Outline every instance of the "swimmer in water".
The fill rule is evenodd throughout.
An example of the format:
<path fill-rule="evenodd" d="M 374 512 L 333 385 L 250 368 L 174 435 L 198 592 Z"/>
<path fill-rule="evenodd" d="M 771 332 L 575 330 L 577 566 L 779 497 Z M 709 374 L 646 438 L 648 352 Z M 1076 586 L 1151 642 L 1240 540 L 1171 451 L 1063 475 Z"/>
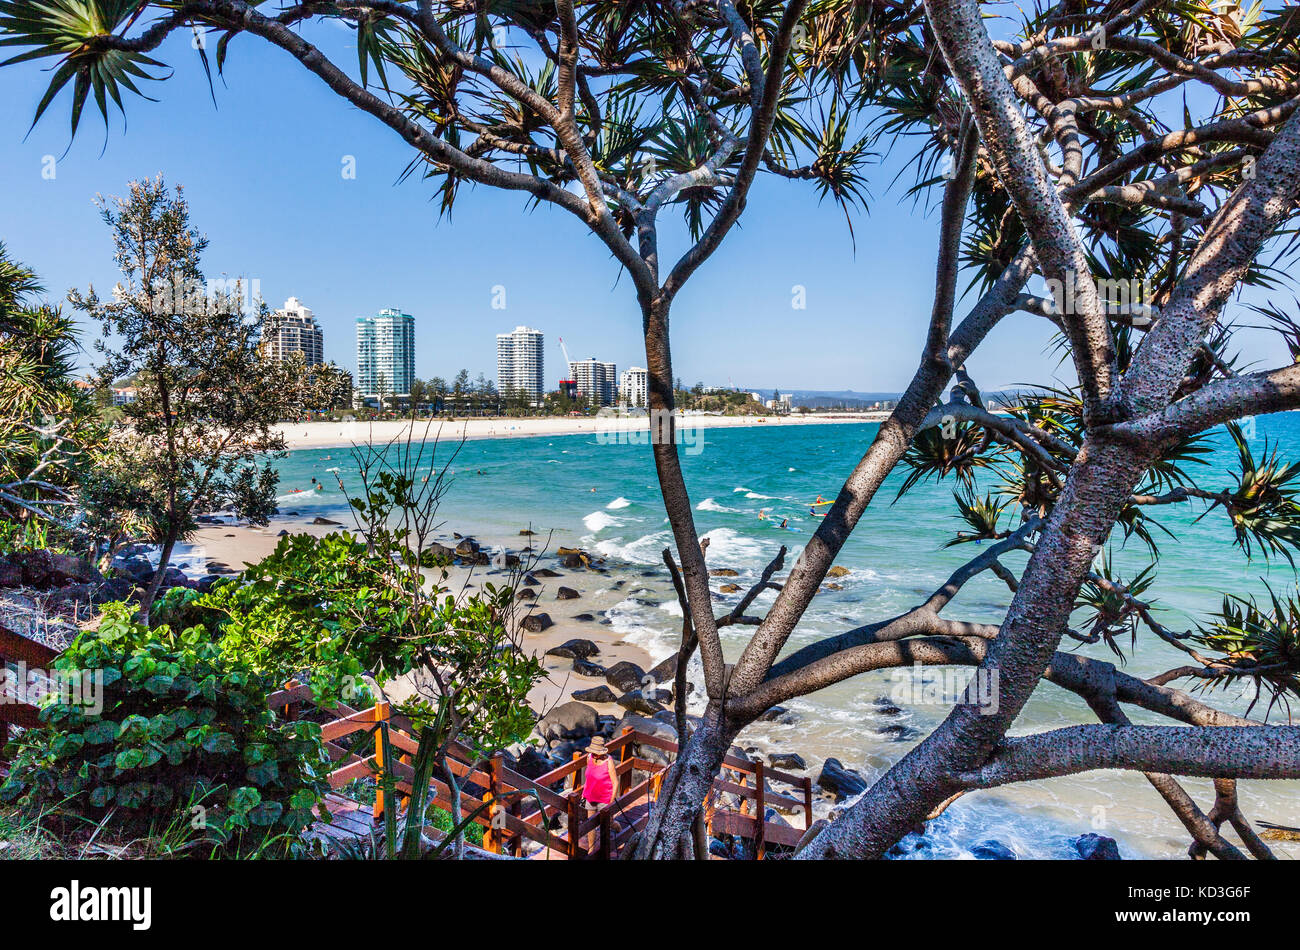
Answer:
<path fill-rule="evenodd" d="M 780 525 L 780 528 L 785 529 L 787 526 L 788 519 L 783 518 L 783 519 Z"/>
<path fill-rule="evenodd" d="M 767 520 L 765 508 L 758 513 L 758 520 Z"/>

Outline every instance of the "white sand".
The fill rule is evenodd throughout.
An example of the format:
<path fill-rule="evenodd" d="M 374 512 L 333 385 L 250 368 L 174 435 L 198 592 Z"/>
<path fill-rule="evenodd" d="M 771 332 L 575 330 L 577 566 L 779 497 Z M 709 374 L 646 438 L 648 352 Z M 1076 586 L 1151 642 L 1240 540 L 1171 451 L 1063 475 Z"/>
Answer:
<path fill-rule="evenodd" d="M 459 439 L 513 438 L 593 433 L 608 429 L 613 424 L 643 428 L 649 427 L 647 419 L 634 417 L 625 422 L 602 417 L 477 417 L 434 421 L 429 429 L 430 435 L 440 433 L 442 439 Z M 413 437 L 422 438 L 429 421 L 372 421 L 283 423 L 276 428 L 286 439 L 290 450 L 337 448 L 368 442 L 382 443 L 398 438 L 406 438 L 414 424 Z M 775 416 L 748 416 L 678 415 L 678 428 L 704 428 L 801 425 L 878 422 L 889 416 L 885 411 L 813 413 L 805 415 Z"/>

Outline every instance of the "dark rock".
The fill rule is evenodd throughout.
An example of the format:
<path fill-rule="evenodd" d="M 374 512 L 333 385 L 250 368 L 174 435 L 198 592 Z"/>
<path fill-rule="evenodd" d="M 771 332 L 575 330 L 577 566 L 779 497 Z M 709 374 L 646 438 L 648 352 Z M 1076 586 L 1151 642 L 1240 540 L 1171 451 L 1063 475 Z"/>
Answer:
<path fill-rule="evenodd" d="M 538 723 L 536 728 L 539 735 L 548 740 L 585 738 L 595 734 L 598 728 L 597 713 L 592 707 L 580 702 L 570 701 L 557 706 L 548 712 Z"/>
<path fill-rule="evenodd" d="M 574 616 L 572 619 L 576 621 L 585 622 L 594 622 L 596 618 L 591 613 L 582 613 Z"/>
<path fill-rule="evenodd" d="M 584 566 L 580 556 L 576 554 L 567 554 L 560 557 L 560 564 L 567 569 L 578 569 Z"/>
<path fill-rule="evenodd" d="M 311 523 L 314 525 L 331 526 L 339 525 L 343 523 L 319 516 L 316 516 Z"/>
<path fill-rule="evenodd" d="M 471 538 L 463 538 L 456 546 L 454 550 L 457 556 L 469 558 L 477 556 L 480 552 L 480 547 L 477 541 Z"/>
<path fill-rule="evenodd" d="M 837 803 L 858 794 L 867 789 L 867 782 L 857 771 L 846 767 L 836 758 L 831 757 L 825 760 L 821 771 L 816 780 L 817 785 L 834 796 Z"/>
<path fill-rule="evenodd" d="M 606 669 L 606 679 L 613 688 L 621 693 L 625 693 L 640 688 L 646 677 L 645 671 L 637 665 L 629 661 L 621 661 Z"/>
<path fill-rule="evenodd" d="M 72 584 L 99 583 L 103 581 L 103 577 L 93 564 L 76 556 L 41 549 L 13 552 L 7 560 L 19 569 L 22 575 L 21 584 L 41 590 L 65 587 Z"/>
<path fill-rule="evenodd" d="M 718 591 L 725 594 L 738 592 L 742 589 L 736 584 L 727 583 L 720 586 Z"/>
<path fill-rule="evenodd" d="M 1071 839 L 1071 843 L 1083 860 L 1121 860 L 1117 842 L 1112 838 L 1094 833 L 1089 833 Z"/>
<path fill-rule="evenodd" d="M 652 716 L 664 708 L 662 704 L 646 696 L 639 688 L 627 692 L 616 700 L 618 704 L 631 712 Z"/>
<path fill-rule="evenodd" d="M 890 723 L 876 730 L 877 734 L 896 742 L 910 741 L 920 735 L 919 731 L 902 723 Z"/>
<path fill-rule="evenodd" d="M 786 707 L 777 705 L 770 708 L 758 717 L 756 721 L 765 722 L 778 721 L 789 712 Z"/>
<path fill-rule="evenodd" d="M 785 753 L 772 753 L 768 755 L 768 763 L 772 768 L 780 770 L 805 770 L 807 766 L 805 760 L 796 753 L 789 752 Z"/>
<path fill-rule="evenodd" d="M 207 592 L 217 583 L 224 579 L 221 575 L 215 574 L 208 574 L 194 582 L 194 589 L 200 592 Z"/>
<path fill-rule="evenodd" d="M 527 616 L 521 621 L 521 625 L 524 630 L 531 633 L 539 633 L 554 625 L 554 623 L 547 613 L 532 613 Z"/>
<path fill-rule="evenodd" d="M 519 531 L 519 535 L 529 537 L 534 536 L 536 532 L 526 528 Z"/>
<path fill-rule="evenodd" d="M 709 576 L 726 577 L 739 577 L 738 572 L 732 569 L 726 568 L 719 568 L 715 569 L 709 569 Z"/>
<path fill-rule="evenodd" d="M 530 573 L 524 577 L 522 584 L 526 586 L 537 586 L 541 584 L 534 575 Z"/>
<path fill-rule="evenodd" d="M 533 576 L 538 577 L 554 578 L 563 576 L 562 574 L 548 568 L 542 568 L 532 571 Z"/>
<path fill-rule="evenodd" d="M 564 586 L 560 586 L 557 591 L 557 600 L 563 600 L 576 599 L 580 597 L 579 592 L 572 588 Z"/>
<path fill-rule="evenodd" d="M 619 697 L 607 686 L 601 685 L 590 689 L 574 691 L 572 695 L 574 700 L 586 703 L 612 703 L 617 701 Z"/>
<path fill-rule="evenodd" d="M 606 671 L 603 666 L 582 658 L 574 658 L 572 666 L 573 672 L 579 675 L 595 678 L 604 678 Z"/>
<path fill-rule="evenodd" d="M 674 653 L 664 660 L 648 671 L 647 675 L 651 677 L 658 683 L 663 683 L 675 680 L 678 661 L 678 654 Z"/>
<path fill-rule="evenodd" d="M 284 537 L 289 535 L 291 533 L 286 529 L 282 529 L 277 533 L 277 537 Z"/>
<path fill-rule="evenodd" d="M 1017 856 L 1013 850 L 1001 842 L 991 839 L 971 845 L 970 852 L 973 857 L 980 860 L 1016 860 Z"/>
<path fill-rule="evenodd" d="M 890 699 L 882 696 L 877 698 L 873 704 L 880 715 L 893 716 L 900 715 L 903 710 Z"/>
<path fill-rule="evenodd" d="M 600 651 L 597 645 L 592 641 L 584 639 L 572 639 L 546 651 L 545 655 L 552 655 L 567 658 L 581 658 L 585 659 L 598 654 Z"/>
<path fill-rule="evenodd" d="M 520 753 L 514 767 L 516 771 L 527 778 L 534 779 L 552 770 L 555 766 L 550 758 L 535 747 L 529 746 Z"/>
<path fill-rule="evenodd" d="M 518 590 L 516 595 L 516 599 L 521 600 L 536 599 L 538 593 L 530 588 L 525 587 Z"/>

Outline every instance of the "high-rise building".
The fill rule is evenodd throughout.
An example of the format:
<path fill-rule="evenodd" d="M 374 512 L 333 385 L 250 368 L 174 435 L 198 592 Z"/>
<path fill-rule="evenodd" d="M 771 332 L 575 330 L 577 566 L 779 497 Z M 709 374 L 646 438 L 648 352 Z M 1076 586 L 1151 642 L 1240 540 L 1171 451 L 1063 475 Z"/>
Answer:
<path fill-rule="evenodd" d="M 544 391 L 544 357 L 543 332 L 532 328 L 518 325 L 512 332 L 497 334 L 498 389 L 502 393 L 526 393 L 532 402 L 539 403 Z"/>
<path fill-rule="evenodd" d="M 619 400 L 624 405 L 632 407 L 645 407 L 649 404 L 647 399 L 648 375 L 646 368 L 632 367 L 621 375 L 619 385 Z"/>
<path fill-rule="evenodd" d="M 321 365 L 325 362 L 323 351 L 323 334 L 314 317 L 313 312 L 294 297 L 289 297 L 282 309 L 273 311 L 265 326 L 263 334 L 264 351 L 269 358 L 279 361 L 288 359 L 293 353 L 301 352 L 308 367 Z"/>
<path fill-rule="evenodd" d="M 595 357 L 571 363 L 572 375 L 577 384 L 577 393 L 580 400 L 595 402 L 602 406 L 613 405 L 615 401 L 618 381 L 617 371 L 615 363 L 596 360 Z"/>
<path fill-rule="evenodd" d="M 376 397 L 382 395 L 409 396 L 414 375 L 414 317 L 397 309 L 384 309 L 372 317 L 360 317 L 356 318 L 358 371 L 356 386 L 363 397 Z"/>

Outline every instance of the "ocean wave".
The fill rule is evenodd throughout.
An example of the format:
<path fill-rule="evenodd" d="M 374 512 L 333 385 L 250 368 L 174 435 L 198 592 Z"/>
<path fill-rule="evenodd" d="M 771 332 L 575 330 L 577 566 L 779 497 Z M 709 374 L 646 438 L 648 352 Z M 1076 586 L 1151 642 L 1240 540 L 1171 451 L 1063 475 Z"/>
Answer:
<path fill-rule="evenodd" d="M 614 510 L 625 508 L 631 505 L 631 501 L 624 497 L 620 496 L 609 503 L 606 507 L 607 509 Z"/>
<path fill-rule="evenodd" d="M 696 510 L 718 513 L 748 513 L 743 509 L 726 506 L 719 504 L 712 496 L 704 499 L 696 505 Z"/>
<path fill-rule="evenodd" d="M 622 524 L 620 520 L 608 514 L 602 510 L 597 510 L 583 517 L 583 522 L 589 531 L 595 533 L 610 527 L 616 527 Z"/>
<path fill-rule="evenodd" d="M 766 554 L 767 548 L 763 542 L 741 534 L 730 528 L 716 528 L 704 534 L 701 539 L 708 539 L 709 544 L 708 555 L 709 561 L 720 566 L 735 567 L 764 563 L 771 557 Z"/>
<path fill-rule="evenodd" d="M 596 550 L 606 557 L 617 559 L 636 564 L 649 565 L 662 565 L 660 553 L 665 546 L 671 544 L 671 533 L 668 529 L 646 535 L 626 543 L 622 538 L 613 538 L 602 540 L 596 544 Z"/>

